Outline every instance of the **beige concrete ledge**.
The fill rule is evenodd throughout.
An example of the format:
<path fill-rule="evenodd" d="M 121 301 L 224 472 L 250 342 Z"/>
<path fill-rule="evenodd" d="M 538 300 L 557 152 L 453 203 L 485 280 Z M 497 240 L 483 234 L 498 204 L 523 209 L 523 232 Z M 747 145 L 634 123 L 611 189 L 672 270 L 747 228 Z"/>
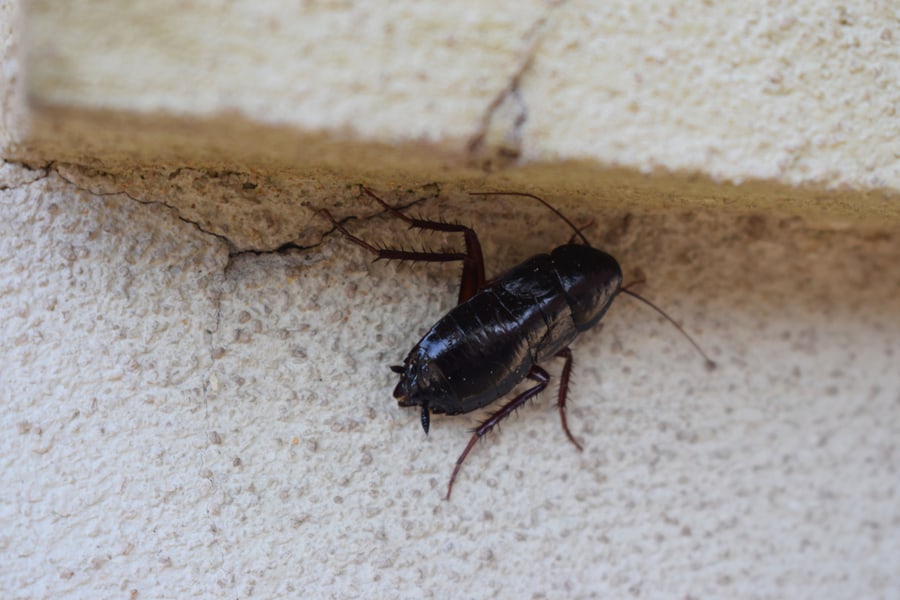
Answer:
<path fill-rule="evenodd" d="M 801 1 L 787 7 L 684 3 L 490 2 L 305 3 L 288 9 L 281 3 L 179 3 L 33 2 L 24 17 L 28 32 L 14 49 L 23 65 L 14 85 L 27 85 L 26 115 L 6 131 L 6 155 L 23 160 L 59 160 L 115 171 L 135 165 L 188 165 L 219 170 L 278 169 L 380 185 L 401 182 L 491 183 L 653 209 L 675 205 L 770 210 L 821 218 L 880 223 L 900 216 L 900 64 L 897 8 L 888 3 Z"/>

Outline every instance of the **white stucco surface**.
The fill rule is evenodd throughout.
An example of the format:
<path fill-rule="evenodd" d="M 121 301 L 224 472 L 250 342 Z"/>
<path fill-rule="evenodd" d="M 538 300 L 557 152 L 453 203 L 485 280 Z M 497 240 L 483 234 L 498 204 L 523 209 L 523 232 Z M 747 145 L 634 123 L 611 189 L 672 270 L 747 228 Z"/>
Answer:
<path fill-rule="evenodd" d="M 626 217 L 621 211 L 589 214 L 561 198 L 553 199 L 579 223 L 596 220 L 588 236 L 620 259 L 628 281 L 645 277 L 641 291 L 679 319 L 720 364 L 712 373 L 670 326 L 635 302 L 618 299 L 600 327 L 577 340 L 569 420 L 585 451 L 579 454 L 563 437 L 550 393 L 522 410 L 473 451 L 448 502 L 443 500 L 447 477 L 476 417 L 435 418 L 427 438 L 414 411 L 398 408 L 390 395 L 396 376 L 388 370 L 455 299 L 455 268 L 377 263 L 335 234 L 309 250 L 232 256 L 222 239 L 205 234 L 161 205 L 81 192 L 53 174 L 6 165 L 0 173 L 0 335 L 4 341 L 0 371 L 0 593 L 1 597 L 572 597 L 892 597 L 900 587 L 900 505 L 898 491 L 900 416 L 900 288 L 895 275 L 900 253 L 896 235 L 812 229 L 799 220 L 700 213 Z M 448 189 L 449 201 L 428 200 L 411 211 L 469 222 L 481 234 L 490 273 L 565 240 L 570 232 L 540 208 L 505 199 L 478 205 Z M 347 225 L 369 239 L 418 245 L 405 228 L 379 218 Z M 361 203 L 338 208 L 341 217 L 370 209 Z M 305 197 L 311 206 L 333 206 L 331 198 Z"/>
<path fill-rule="evenodd" d="M 577 158 L 636 167 L 648 172 L 659 169 L 705 173 L 720 181 L 775 180 L 794 185 L 813 182 L 864 189 L 899 188 L 900 184 L 900 5 L 893 1 L 836 3 L 823 0 L 753 3 L 660 1 L 595 3 L 588 0 L 573 0 L 560 4 L 535 53 L 534 64 L 522 81 L 522 95 L 530 116 L 523 128 L 523 145 L 527 159 Z"/>

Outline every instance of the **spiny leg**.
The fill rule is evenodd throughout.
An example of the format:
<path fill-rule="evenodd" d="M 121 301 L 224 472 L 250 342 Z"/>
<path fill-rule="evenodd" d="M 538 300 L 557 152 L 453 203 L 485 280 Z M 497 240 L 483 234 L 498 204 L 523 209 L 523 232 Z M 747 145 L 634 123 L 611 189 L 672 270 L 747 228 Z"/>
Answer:
<path fill-rule="evenodd" d="M 571 372 L 573 357 L 570 349 L 567 347 L 558 352 L 555 356 L 566 359 L 560 378 L 558 401 L 558 405 L 561 422 L 564 432 L 568 438 L 576 447 L 579 451 L 583 450 L 582 446 L 576 441 L 568 426 L 565 409 L 569 381 Z"/>
<path fill-rule="evenodd" d="M 365 186 L 361 186 L 362 191 L 376 201 L 396 217 L 409 224 L 411 228 L 416 228 L 437 231 L 463 233 L 466 247 L 465 258 L 461 259 L 464 263 L 458 302 L 462 303 L 483 287 L 485 280 L 485 274 L 482 249 L 476 233 L 470 228 L 460 224 L 431 221 L 413 218 L 402 213 L 381 199 Z M 448 253 L 428 253 L 438 255 Z"/>
<path fill-rule="evenodd" d="M 339 222 L 335 219 L 327 209 L 321 209 L 319 212 L 329 219 L 335 228 L 339 230 L 348 240 L 362 247 L 372 253 L 377 255 L 378 259 L 401 260 L 419 261 L 426 262 L 441 262 L 464 261 L 467 259 L 467 255 L 463 253 L 441 253 L 418 251 L 409 251 L 390 249 L 382 249 L 374 246 L 352 234 Z"/>
<path fill-rule="evenodd" d="M 494 413 L 475 430 L 466 447 L 458 459 L 455 466 L 448 484 L 446 499 L 449 500 L 454 482 L 464 461 L 476 442 L 501 421 L 508 416 L 534 396 L 546 388 L 549 382 L 549 374 L 539 366 L 533 365 L 527 377 L 539 383 L 518 395 Z"/>
<path fill-rule="evenodd" d="M 463 233 L 465 242 L 466 250 L 465 254 L 455 253 L 417 253 L 416 257 L 407 259 L 429 262 L 444 262 L 452 260 L 460 260 L 464 263 L 458 299 L 458 304 L 467 300 L 485 285 L 485 273 L 482 249 L 476 233 L 470 228 L 460 224 L 431 221 L 409 217 L 384 201 L 365 186 L 361 186 L 362 191 L 394 215 L 414 228 L 453 233 Z M 438 257 L 432 259 L 422 258 L 422 254 Z M 439 258 L 451 256 L 454 258 Z"/>

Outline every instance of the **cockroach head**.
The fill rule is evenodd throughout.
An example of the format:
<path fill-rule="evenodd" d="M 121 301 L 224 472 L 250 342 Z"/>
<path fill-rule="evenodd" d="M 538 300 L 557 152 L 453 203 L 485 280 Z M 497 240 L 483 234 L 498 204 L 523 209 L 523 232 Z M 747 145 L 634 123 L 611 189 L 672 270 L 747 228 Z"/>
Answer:
<path fill-rule="evenodd" d="M 398 396 L 398 391 L 395 387 L 394 396 L 398 401 L 399 407 L 408 407 L 421 406 L 421 411 L 420 418 L 421 424 L 427 436 L 429 432 L 430 424 L 430 414 L 427 402 L 420 398 L 410 398 L 402 394 L 402 391 Z"/>
<path fill-rule="evenodd" d="M 421 407 L 421 424 L 426 434 L 428 433 L 430 424 L 430 404 L 433 399 L 442 397 L 447 395 L 447 383 L 442 373 L 433 365 L 433 361 L 424 355 L 409 355 L 404 366 L 391 366 L 392 370 L 401 376 L 393 392 L 393 397 L 397 399 L 399 407 Z"/>

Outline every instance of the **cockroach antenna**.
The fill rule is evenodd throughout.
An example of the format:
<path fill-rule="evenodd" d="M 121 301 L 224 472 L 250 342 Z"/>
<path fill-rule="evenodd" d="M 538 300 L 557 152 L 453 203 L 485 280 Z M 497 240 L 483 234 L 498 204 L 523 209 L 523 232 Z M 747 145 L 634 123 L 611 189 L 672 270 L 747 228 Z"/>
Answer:
<path fill-rule="evenodd" d="M 627 288 L 630 286 L 624 286 L 619 289 L 617 293 L 623 293 L 637 299 L 657 312 L 673 325 L 693 346 L 704 359 L 708 370 L 714 370 L 718 365 L 712 360 L 708 356 L 694 339 L 671 317 L 664 311 L 648 299 L 633 291 Z"/>
<path fill-rule="evenodd" d="M 508 196 L 515 196 L 531 198 L 539 202 L 551 211 L 567 224 L 584 243 L 586 245 L 590 247 L 591 245 L 579 228 L 574 225 L 563 213 L 541 198 L 533 194 L 521 192 L 470 192 L 470 195 L 477 196 L 497 196 L 501 195 Z"/>

